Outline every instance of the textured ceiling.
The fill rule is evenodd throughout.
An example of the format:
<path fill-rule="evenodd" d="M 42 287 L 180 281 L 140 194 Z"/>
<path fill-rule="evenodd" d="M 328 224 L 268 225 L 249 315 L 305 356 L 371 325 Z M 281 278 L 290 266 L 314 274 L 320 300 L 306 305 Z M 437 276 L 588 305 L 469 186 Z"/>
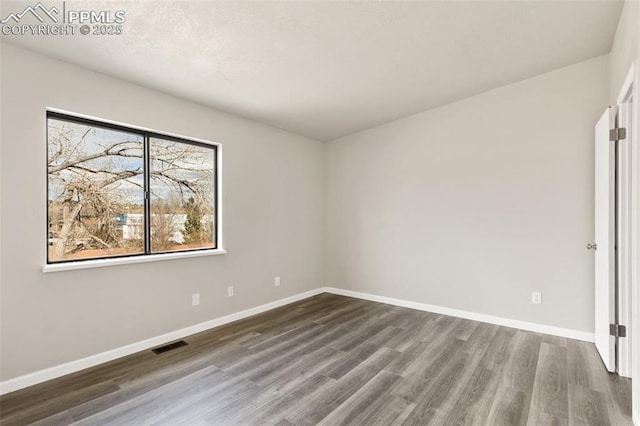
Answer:
<path fill-rule="evenodd" d="M 190 1 L 92 1 L 66 1 L 66 9 L 125 10 L 124 34 L 117 36 L 2 36 L 2 40 L 114 76 L 320 140 L 329 140 L 609 52 L 622 6 L 620 1 L 492 1 L 358 2 L 224 2 Z M 2 18 L 35 2 L 1 1 Z M 43 0 L 47 7 L 63 3 Z"/>

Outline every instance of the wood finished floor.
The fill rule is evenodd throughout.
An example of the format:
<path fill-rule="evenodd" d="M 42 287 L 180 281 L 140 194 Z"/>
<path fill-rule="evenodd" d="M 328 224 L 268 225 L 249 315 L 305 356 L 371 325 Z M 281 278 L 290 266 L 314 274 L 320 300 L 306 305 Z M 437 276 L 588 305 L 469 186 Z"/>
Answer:
<path fill-rule="evenodd" d="M 146 351 L 0 397 L 0 424 L 5 425 L 43 424 L 118 425 L 164 424 L 169 425 L 207 424 L 272 425 L 393 425 L 463 425 L 631 425 L 630 381 L 606 372 L 592 344 L 324 293 L 299 302 L 184 339 L 189 345 L 159 355 Z"/>

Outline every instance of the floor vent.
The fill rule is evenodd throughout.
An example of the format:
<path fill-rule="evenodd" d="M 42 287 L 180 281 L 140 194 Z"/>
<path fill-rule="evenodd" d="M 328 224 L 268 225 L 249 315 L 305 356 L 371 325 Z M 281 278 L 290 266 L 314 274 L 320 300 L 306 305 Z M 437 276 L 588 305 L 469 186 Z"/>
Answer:
<path fill-rule="evenodd" d="M 172 343 L 151 350 L 156 354 L 159 354 L 173 350 L 187 345 L 189 344 L 183 340 Z"/>

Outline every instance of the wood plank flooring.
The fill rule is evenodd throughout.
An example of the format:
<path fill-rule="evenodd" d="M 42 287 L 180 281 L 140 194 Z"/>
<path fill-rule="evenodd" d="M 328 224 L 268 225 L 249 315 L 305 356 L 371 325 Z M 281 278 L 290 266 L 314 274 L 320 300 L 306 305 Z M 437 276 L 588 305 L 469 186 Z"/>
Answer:
<path fill-rule="evenodd" d="M 0 425 L 46 425 L 179 425 L 200 424 L 223 425 L 462 425 L 631 425 L 631 382 L 606 372 L 592 344 L 329 294 L 324 294 L 183 339 L 189 344 L 162 354 L 146 351 L 0 397 Z"/>

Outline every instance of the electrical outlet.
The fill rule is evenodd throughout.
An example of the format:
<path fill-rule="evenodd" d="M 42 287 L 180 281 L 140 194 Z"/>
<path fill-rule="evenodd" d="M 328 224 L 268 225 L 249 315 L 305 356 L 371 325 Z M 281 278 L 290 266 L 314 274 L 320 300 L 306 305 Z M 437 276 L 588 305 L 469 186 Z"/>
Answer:
<path fill-rule="evenodd" d="M 276 277 L 275 278 L 274 283 L 275 287 L 276 287 L 280 286 L 281 282 L 280 277 L 278 276 Z"/>
<path fill-rule="evenodd" d="M 200 303 L 200 294 L 198 293 L 194 293 L 196 294 L 192 294 L 192 306 L 198 306 Z"/>
<path fill-rule="evenodd" d="M 531 295 L 531 303 L 534 304 L 542 304 L 542 293 L 540 292 L 532 292 Z"/>
<path fill-rule="evenodd" d="M 229 286 L 227 289 L 227 293 L 229 297 L 234 296 L 234 288 L 233 286 Z"/>

